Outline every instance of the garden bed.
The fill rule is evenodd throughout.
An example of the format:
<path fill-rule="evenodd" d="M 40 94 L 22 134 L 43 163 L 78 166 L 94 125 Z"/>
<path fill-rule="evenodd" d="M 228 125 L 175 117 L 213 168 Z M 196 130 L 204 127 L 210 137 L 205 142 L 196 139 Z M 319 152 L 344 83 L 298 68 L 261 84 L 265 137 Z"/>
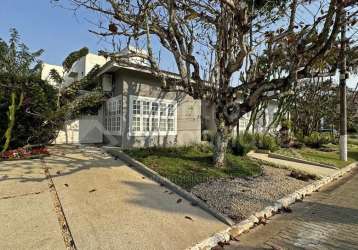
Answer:
<path fill-rule="evenodd" d="M 313 180 L 304 181 L 291 177 L 291 171 L 267 166 L 264 166 L 262 175 L 255 178 L 242 178 L 220 179 L 200 184 L 192 188 L 190 191 L 203 200 L 209 205 L 237 222 L 242 220 L 266 207 L 274 204 L 279 199 L 311 183 Z"/>
<path fill-rule="evenodd" d="M 201 183 L 220 178 L 243 177 L 256 176 L 261 174 L 261 168 L 259 163 L 247 157 L 241 157 L 228 153 L 225 168 L 214 168 L 212 161 L 212 151 L 210 147 L 205 145 L 196 145 L 194 146 L 163 148 L 145 148 L 125 150 L 124 152 L 134 159 L 139 161 L 176 184 L 188 190 L 189 190 L 194 186 Z"/>
<path fill-rule="evenodd" d="M 39 147 L 23 147 L 12 150 L 8 150 L 2 153 L 0 153 L 0 160 L 15 160 L 30 159 L 41 158 L 45 156 L 49 155 L 49 153 L 46 147 L 42 146 L 37 146 Z"/>
<path fill-rule="evenodd" d="M 258 162 L 247 157 L 242 157 L 231 154 L 227 154 L 227 162 L 225 168 L 221 169 L 215 168 L 212 163 L 212 150 L 207 146 L 197 145 L 199 146 L 164 148 L 149 148 L 124 150 L 126 154 L 150 168 L 169 180 L 191 192 L 209 205 L 209 206 L 226 215 L 236 222 L 240 221 L 250 215 L 254 212 L 259 211 L 265 207 L 272 204 L 277 200 L 309 184 L 313 180 L 305 181 L 300 180 L 291 176 L 293 171 L 266 166 L 262 166 Z"/>

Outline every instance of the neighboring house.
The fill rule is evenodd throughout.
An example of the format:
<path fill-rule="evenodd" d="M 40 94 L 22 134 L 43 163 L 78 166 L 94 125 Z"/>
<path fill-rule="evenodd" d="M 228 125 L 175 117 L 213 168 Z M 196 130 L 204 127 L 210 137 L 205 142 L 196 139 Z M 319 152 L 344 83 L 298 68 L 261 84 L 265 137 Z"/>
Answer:
<path fill-rule="evenodd" d="M 55 143 L 100 143 L 118 146 L 123 148 L 153 146 L 183 145 L 193 143 L 197 143 L 201 141 L 202 130 L 208 130 L 215 131 L 214 114 L 211 105 L 201 104 L 201 100 L 196 100 L 182 92 L 168 92 L 163 90 L 159 81 L 152 75 L 149 65 L 140 58 L 129 58 L 123 64 L 107 60 L 103 57 L 92 54 L 88 54 L 77 61 L 69 72 L 65 74 L 66 85 L 85 76 L 97 64 L 102 67 L 99 74 L 102 78 L 103 89 L 109 98 L 95 116 L 84 115 L 80 119 L 69 122 L 64 131 L 61 131 Z M 42 79 L 47 79 L 51 68 L 55 68 L 60 72 L 64 72 L 60 66 L 44 64 Z M 245 116 L 240 122 L 240 129 L 244 130 L 249 118 Z M 169 72 L 164 72 L 168 78 L 173 80 L 178 78 L 177 74 Z M 120 54 L 125 54 L 135 49 L 131 47 L 121 51 Z M 274 112 L 274 108 L 267 110 L 270 114 Z"/>
<path fill-rule="evenodd" d="M 259 115 L 257 120 L 249 128 L 249 132 L 253 132 L 252 131 L 254 127 L 254 132 L 266 132 L 266 130 L 273 132 L 277 131 L 278 127 L 273 127 L 267 128 L 273 122 L 274 116 L 278 109 L 276 102 L 273 100 L 268 104 L 266 109 L 262 111 L 264 114 Z M 202 106 L 202 115 L 203 113 L 202 122 L 202 128 L 205 133 L 213 134 L 216 130 L 215 119 L 215 110 L 213 105 L 203 101 Z M 249 112 L 242 117 L 239 121 L 238 127 L 232 129 L 234 137 L 237 133 L 237 132 L 241 133 L 245 132 L 250 120 L 251 113 Z"/>
<path fill-rule="evenodd" d="M 42 79 L 47 80 L 51 84 L 58 88 L 67 86 L 73 82 L 81 79 L 91 71 L 95 65 L 103 66 L 108 60 L 101 56 L 90 53 L 75 62 L 69 72 L 65 73 L 63 67 L 61 66 L 44 63 L 42 70 Z M 58 144 L 71 143 L 100 143 L 102 140 L 102 133 L 96 128 L 101 125 L 96 116 L 86 116 L 82 118 L 77 120 L 69 121 L 65 127 L 63 131 L 60 131 L 58 136 L 54 142 L 54 143 Z M 58 86 L 50 77 L 50 73 L 51 69 L 57 70 L 59 74 L 63 76 L 65 80 L 63 86 Z"/>

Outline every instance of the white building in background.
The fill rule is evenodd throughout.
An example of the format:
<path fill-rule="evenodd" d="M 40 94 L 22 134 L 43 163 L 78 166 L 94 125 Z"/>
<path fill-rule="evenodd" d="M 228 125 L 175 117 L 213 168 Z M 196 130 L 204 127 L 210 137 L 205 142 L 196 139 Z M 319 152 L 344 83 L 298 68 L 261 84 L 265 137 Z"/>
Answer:
<path fill-rule="evenodd" d="M 69 121 L 64 130 L 59 132 L 59 134 L 54 143 L 58 144 L 71 143 L 102 143 L 102 135 L 98 128 L 101 127 L 100 122 L 100 116 L 93 116 L 87 115 L 73 121 Z M 63 75 L 65 80 L 63 87 L 67 86 L 75 81 L 82 79 L 85 76 L 93 69 L 95 65 L 103 66 L 108 60 L 105 57 L 90 53 L 75 62 L 69 72 L 64 73 L 64 70 L 62 66 L 44 63 L 41 76 L 43 80 L 47 80 L 51 84 L 57 87 L 60 87 L 51 79 L 50 75 L 50 71 L 53 69 L 57 70 L 60 75 Z"/>

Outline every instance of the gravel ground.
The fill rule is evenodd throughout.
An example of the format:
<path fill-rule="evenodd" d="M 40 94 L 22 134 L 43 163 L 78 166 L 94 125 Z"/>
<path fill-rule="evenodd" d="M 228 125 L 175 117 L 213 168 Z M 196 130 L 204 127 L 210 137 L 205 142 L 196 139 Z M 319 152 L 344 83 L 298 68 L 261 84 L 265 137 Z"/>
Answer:
<path fill-rule="evenodd" d="M 261 210 L 265 207 L 271 205 L 277 200 L 309 184 L 311 181 L 307 182 L 296 179 L 289 176 L 290 171 L 267 166 L 263 166 L 263 175 L 255 178 L 243 178 L 221 179 L 200 184 L 192 188 L 191 192 L 219 211 L 227 215 L 235 221 L 237 222 L 242 220 L 253 214 L 253 213 Z"/>

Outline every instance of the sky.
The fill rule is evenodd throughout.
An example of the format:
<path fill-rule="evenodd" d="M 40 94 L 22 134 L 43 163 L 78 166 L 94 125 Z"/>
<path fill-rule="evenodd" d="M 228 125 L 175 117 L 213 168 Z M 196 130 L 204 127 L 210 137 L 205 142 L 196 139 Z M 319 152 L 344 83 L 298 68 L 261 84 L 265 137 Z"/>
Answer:
<path fill-rule="evenodd" d="M 76 17 L 72 11 L 55 6 L 48 0 L 1 0 L 0 11 L 0 37 L 8 41 L 10 28 L 16 28 L 21 36 L 21 40 L 33 51 L 40 49 L 46 50 L 41 58 L 45 62 L 52 64 L 61 64 L 64 59 L 70 52 L 86 46 L 90 49 L 90 51 L 95 53 L 99 50 L 110 46 L 96 37 L 87 30 L 94 27 L 82 17 Z M 85 18 L 90 19 L 88 15 Z"/>
<path fill-rule="evenodd" d="M 104 49 L 111 49 L 112 46 L 91 33 L 87 30 L 96 28 L 90 21 L 96 21 L 97 17 L 93 15 L 91 16 L 86 12 L 80 12 L 76 15 L 70 10 L 54 6 L 49 0 L 1 0 L 0 11 L 0 37 L 8 41 L 10 28 L 16 28 L 19 32 L 22 41 L 33 51 L 40 49 L 44 49 L 45 51 L 41 58 L 45 62 L 60 65 L 66 56 L 71 52 L 85 46 L 89 48 L 91 52 L 95 53 L 99 50 Z M 167 59 L 164 65 L 166 70 L 175 70 L 174 62 L 164 55 L 164 59 Z M 358 76 L 353 76 L 348 81 L 348 85 L 353 87 L 358 80 Z"/>

